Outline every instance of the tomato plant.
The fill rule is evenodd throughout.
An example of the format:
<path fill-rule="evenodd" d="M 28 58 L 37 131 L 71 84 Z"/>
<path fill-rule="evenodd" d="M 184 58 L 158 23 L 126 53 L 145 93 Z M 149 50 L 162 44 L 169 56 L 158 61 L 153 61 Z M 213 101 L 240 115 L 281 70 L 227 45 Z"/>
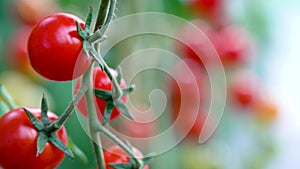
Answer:
<path fill-rule="evenodd" d="M 111 91 L 113 86 L 111 81 L 108 76 L 106 72 L 102 71 L 100 67 L 94 67 L 93 70 L 93 88 L 107 91 Z M 106 100 L 104 100 L 95 96 L 94 95 L 95 102 L 96 100 L 95 104 L 97 108 L 97 112 L 99 120 L 100 121 L 102 121 L 106 104 Z M 80 113 L 82 113 L 86 118 L 88 114 L 88 112 L 86 102 L 84 98 L 82 98 L 79 102 L 77 106 L 77 109 L 78 107 Z M 114 107 L 111 114 L 110 119 L 111 121 L 120 115 L 120 111 L 115 107 Z M 81 80 L 79 79 L 75 85 L 74 93 L 77 93 L 80 86 Z M 124 79 L 121 79 L 120 84 L 120 86 L 123 90 L 127 86 Z M 111 69 L 109 69 L 112 75 L 116 78 L 118 74 L 115 70 Z M 125 103 L 127 99 L 127 96 L 123 96 L 125 97 L 122 97 L 122 101 Z"/>
<path fill-rule="evenodd" d="M 39 74 L 48 79 L 58 81 L 65 81 L 74 79 L 82 75 L 88 68 L 91 62 L 82 52 L 82 43 L 83 41 L 78 34 L 76 24 L 76 22 L 81 23 L 80 24 L 83 29 L 84 22 L 76 16 L 70 14 L 62 13 L 58 13 L 49 16 L 37 24 L 33 29 L 30 35 L 28 42 L 28 51 L 30 62 L 32 66 Z"/>
<path fill-rule="evenodd" d="M 114 169 L 108 165 L 110 164 L 114 164 L 125 163 L 125 164 L 130 162 L 130 159 L 128 155 L 123 149 L 116 145 L 109 148 L 104 151 L 104 158 L 106 169 Z M 137 149 L 138 148 L 132 147 L 132 151 L 136 158 L 142 159 L 143 158 L 143 154 Z M 149 169 L 148 165 L 147 165 L 142 168 L 144 169 Z"/>
<path fill-rule="evenodd" d="M 12 110 L 0 118 L 0 167 L 7 169 L 21 169 L 25 168 L 38 169 L 50 169 L 54 168 L 60 164 L 64 157 L 64 153 L 51 143 L 47 142 L 43 152 L 37 157 L 37 147 L 36 149 L 37 142 L 38 132 L 33 126 L 25 112 L 21 107 L 16 109 Z M 56 134 L 63 143 L 67 144 L 67 135 L 66 131 L 63 126 Z M 41 119 L 41 109 L 39 108 L 29 107 L 31 108 L 27 108 L 36 118 Z M 58 118 L 53 112 L 48 111 L 48 116 L 51 122 L 52 121 Z"/>

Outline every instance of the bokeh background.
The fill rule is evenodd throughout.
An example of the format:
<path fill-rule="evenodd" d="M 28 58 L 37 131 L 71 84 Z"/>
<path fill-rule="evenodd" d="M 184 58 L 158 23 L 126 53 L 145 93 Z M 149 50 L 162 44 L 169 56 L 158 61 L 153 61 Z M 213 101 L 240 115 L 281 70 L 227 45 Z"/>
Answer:
<path fill-rule="evenodd" d="M 196 137 L 191 134 L 173 149 L 155 157 L 150 165 L 151 168 L 186 169 L 269 169 L 298 168 L 300 164 L 299 158 L 300 132 L 300 117 L 298 105 L 300 80 L 297 75 L 299 69 L 300 19 L 300 1 L 294 0 L 288 0 L 284 1 L 276 0 L 261 1 L 257 0 L 250 1 L 244 0 L 220 0 L 215 2 L 222 2 L 222 14 L 213 15 L 203 9 L 195 8 L 195 4 L 189 5 L 192 0 L 147 1 L 135 0 L 120 0 L 117 5 L 116 18 L 140 12 L 160 12 L 174 15 L 189 21 L 201 20 L 207 25 L 213 27 L 214 31 L 219 31 L 220 27 L 232 24 L 243 29 L 249 37 L 247 61 L 233 66 L 225 67 L 226 80 L 229 88 L 233 82 L 239 85 L 247 84 L 241 90 L 246 92 L 246 97 L 254 100 L 254 105 L 240 105 L 239 101 L 234 100 L 231 89 L 227 90 L 228 95 L 223 117 L 214 135 L 204 144 L 198 144 L 197 137 L 201 130 L 202 121 L 198 122 L 200 129 L 195 131 Z M 26 35 L 38 20 L 54 12 L 64 12 L 73 13 L 84 19 L 90 4 L 97 8 L 98 1 L 94 0 L 87 1 L 73 0 L 0 0 L 0 83 L 6 86 L 19 106 L 39 106 L 42 93 L 46 93 L 50 104 L 50 109 L 58 114 L 62 113 L 72 97 L 72 82 L 55 82 L 44 79 L 35 73 L 26 60 Z M 136 91 L 130 98 L 133 111 L 151 110 L 150 119 L 158 114 L 156 104 L 150 104 L 148 96 L 155 89 L 159 89 L 164 92 L 167 99 L 166 107 L 152 125 L 144 126 L 148 130 L 136 131 L 137 126 L 127 123 L 125 118 L 118 119 L 111 124 L 113 128 L 123 134 L 135 137 L 145 137 L 162 132 L 172 124 L 172 120 L 177 102 L 171 97 L 175 95 L 171 83 L 172 77 L 163 72 L 155 70 L 148 70 L 140 73 L 128 83 L 133 83 L 138 86 Z M 128 56 L 134 52 L 151 47 L 164 49 L 173 53 L 182 59 L 189 58 L 172 40 L 153 35 L 145 35 L 127 39 L 113 47 L 105 57 L 111 67 L 116 67 Z M 76 169 L 95 168 L 93 156 L 89 138 L 83 129 L 78 119 L 80 115 L 74 114 L 66 126 L 70 137 L 87 157 L 88 161 L 83 160 L 77 155 L 73 161 L 66 157 L 58 169 L 72 168 Z M 144 62 L 132 61 L 131 65 L 123 68 L 124 75 L 135 68 L 148 63 L 159 65 L 163 64 L 170 69 L 175 68 L 175 62 L 162 57 L 151 58 L 147 55 Z M 145 152 L 149 152 L 157 147 L 149 142 L 141 141 L 131 143 Z M 233 35 L 232 41 L 238 41 L 237 45 L 243 43 L 238 35 Z M 248 85 L 253 83 L 251 90 L 255 95 L 249 94 Z M 243 74 L 237 78 L 234 76 L 246 70 L 249 74 Z M 142 26 L 137 22 L 129 26 Z M 199 84 L 210 82 L 201 79 Z M 210 91 L 208 86 L 204 91 Z M 251 81 L 254 75 L 255 82 Z M 162 28 L 167 22 L 161 24 Z M 228 41 L 228 47 L 232 47 Z M 195 71 L 200 72 L 197 67 Z"/>

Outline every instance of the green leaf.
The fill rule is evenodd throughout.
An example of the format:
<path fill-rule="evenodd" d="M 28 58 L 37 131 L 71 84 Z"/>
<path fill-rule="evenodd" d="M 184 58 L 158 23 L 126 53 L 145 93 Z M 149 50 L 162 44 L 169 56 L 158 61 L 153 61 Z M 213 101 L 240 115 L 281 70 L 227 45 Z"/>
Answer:
<path fill-rule="evenodd" d="M 123 92 L 123 96 L 128 95 L 134 91 L 136 87 L 135 85 L 131 85 L 127 88 L 122 90 Z"/>
<path fill-rule="evenodd" d="M 43 151 L 45 147 L 47 142 L 48 142 L 48 137 L 45 132 L 41 131 L 43 132 L 39 132 L 38 134 L 37 145 L 37 152 L 36 156 L 39 156 Z"/>
<path fill-rule="evenodd" d="M 80 160 L 82 160 L 82 162 L 86 164 L 88 163 L 88 159 L 86 155 L 84 153 L 73 141 L 69 136 L 68 139 L 68 145 L 70 149 L 73 153 L 75 155 L 78 157 L 79 157 Z"/>
<path fill-rule="evenodd" d="M 9 109 L 7 105 L 5 103 L 1 102 L 0 103 L 0 117 L 9 111 Z"/>
<path fill-rule="evenodd" d="M 95 95 L 97 98 L 100 98 L 107 101 L 111 101 L 112 99 L 112 92 L 110 91 L 102 90 L 98 89 L 94 89 Z"/>
<path fill-rule="evenodd" d="M 104 125 L 108 122 L 109 122 L 112 112 L 112 111 L 114 107 L 113 101 L 107 101 L 106 104 L 104 112 L 104 116 L 103 125 Z"/>
<path fill-rule="evenodd" d="M 89 8 L 88 15 L 85 21 L 85 25 L 84 29 L 86 32 L 90 32 L 91 25 L 93 16 L 93 8 L 91 5 Z"/>
<path fill-rule="evenodd" d="M 43 123 L 34 116 L 30 111 L 25 108 L 23 108 L 23 109 L 27 115 L 30 121 L 33 125 L 38 131 L 42 131 L 44 128 L 45 127 Z"/>
<path fill-rule="evenodd" d="M 44 94 L 43 95 L 41 103 L 41 112 L 42 110 L 41 115 L 41 121 L 46 125 L 50 123 L 50 121 L 47 114 L 48 110 L 48 107 L 46 98 Z"/>
<path fill-rule="evenodd" d="M 108 164 L 109 166 L 115 169 L 132 169 L 133 167 L 131 163 L 111 163 L 113 164 Z"/>
<path fill-rule="evenodd" d="M 114 104 L 121 113 L 122 114 L 128 118 L 132 120 L 134 120 L 134 118 L 130 111 L 128 109 L 122 101 L 123 100 L 117 99 L 119 100 L 115 100 L 114 103 Z"/>
<path fill-rule="evenodd" d="M 72 159 L 74 158 L 73 154 L 65 144 L 57 137 L 55 133 L 49 136 L 49 141 L 59 149 L 62 151 Z"/>

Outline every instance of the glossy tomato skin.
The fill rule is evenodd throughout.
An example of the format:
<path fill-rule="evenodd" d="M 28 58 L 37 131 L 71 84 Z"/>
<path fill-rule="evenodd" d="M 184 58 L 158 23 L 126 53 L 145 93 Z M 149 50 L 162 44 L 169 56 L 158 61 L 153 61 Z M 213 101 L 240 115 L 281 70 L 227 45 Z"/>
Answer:
<path fill-rule="evenodd" d="M 41 75 L 46 78 L 50 80 L 59 81 L 65 81 L 72 80 L 82 75 L 88 68 L 91 63 L 91 59 L 87 59 L 87 57 L 83 54 L 82 50 L 82 46 L 83 40 L 78 36 L 76 25 L 75 21 L 79 22 L 82 28 L 84 27 L 83 21 L 77 17 L 73 15 L 64 13 L 57 13 L 47 17 L 37 24 L 33 29 L 30 35 L 28 42 L 28 52 L 31 64 L 34 69 Z"/>
<path fill-rule="evenodd" d="M 26 168 L 35 169 L 51 169 L 55 168 L 60 164 L 64 157 L 64 153 L 60 150 L 50 143 L 47 143 L 43 152 L 37 158 L 36 155 L 37 148 L 36 148 L 38 132 L 31 123 L 25 112 L 22 108 L 18 108 L 10 111 L 0 118 L 0 168 L 7 169 L 22 169 Z M 66 131 L 63 126 L 57 133 L 58 138 L 65 144 L 67 144 L 67 135 Z M 41 109 L 32 107 L 27 109 L 33 113 L 33 115 L 39 119 L 41 118 Z M 54 120 L 58 118 L 54 113 L 48 111 L 48 115 L 50 120 Z"/>
<path fill-rule="evenodd" d="M 105 165 L 106 169 L 113 169 L 112 167 L 108 166 L 108 164 L 119 163 L 128 163 L 130 159 L 128 154 L 121 148 L 120 147 L 115 145 L 109 148 L 104 151 L 104 157 Z M 138 158 L 141 159 L 143 158 L 143 154 L 137 149 L 138 148 L 132 147 L 133 154 Z M 149 166 L 147 165 L 142 168 L 144 169 L 149 169 Z"/>
<path fill-rule="evenodd" d="M 93 70 L 93 87 L 96 89 L 111 91 L 112 89 L 112 85 L 111 81 L 108 76 L 104 71 L 102 71 L 100 67 L 94 67 Z M 95 96 L 94 99 L 96 101 L 96 105 L 98 117 L 99 121 L 102 121 L 105 108 L 106 104 L 106 101 Z M 77 107 L 82 114 L 86 117 L 87 117 L 88 113 L 85 98 L 84 100 L 84 96 L 79 102 L 77 106 Z M 119 116 L 120 114 L 119 110 L 116 108 L 114 108 L 111 115 L 110 120 L 112 120 Z M 76 94 L 80 87 L 81 79 L 79 79 L 76 84 L 74 94 L 75 92 Z M 124 80 L 125 79 L 121 79 L 120 87 L 123 89 L 127 86 Z M 114 69 L 110 69 L 110 71 L 115 78 L 117 77 L 117 73 Z M 127 99 L 127 96 L 123 96 L 122 101 L 125 103 Z"/>

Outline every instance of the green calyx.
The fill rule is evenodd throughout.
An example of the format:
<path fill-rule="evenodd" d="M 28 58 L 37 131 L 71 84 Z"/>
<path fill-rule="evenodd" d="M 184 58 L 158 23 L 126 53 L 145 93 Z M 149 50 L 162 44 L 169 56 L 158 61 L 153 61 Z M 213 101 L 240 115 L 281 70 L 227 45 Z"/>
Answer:
<path fill-rule="evenodd" d="M 135 87 L 136 86 L 132 85 L 127 88 L 122 90 L 122 97 L 118 99 L 113 99 L 113 92 L 111 91 L 102 90 L 98 89 L 94 89 L 95 95 L 98 98 L 100 98 L 106 101 L 106 105 L 105 107 L 104 114 L 103 125 L 110 121 L 109 120 L 111 116 L 113 108 L 115 108 L 116 107 L 121 113 L 122 114 L 128 118 L 133 120 L 134 118 L 133 116 L 121 99 L 123 97 L 129 94 L 134 91 Z"/>
<path fill-rule="evenodd" d="M 48 111 L 48 107 L 47 102 L 45 96 L 43 96 L 41 103 L 41 120 L 38 120 L 30 111 L 25 108 L 22 109 L 26 112 L 26 113 L 30 121 L 38 132 L 37 145 L 37 152 L 36 156 L 39 156 L 43 151 L 45 147 L 47 142 L 49 142 L 51 143 L 55 146 L 62 151 L 71 158 L 73 159 L 74 157 L 72 153 L 66 145 L 57 137 L 56 132 L 57 130 L 54 131 L 48 130 L 50 125 L 55 122 L 53 121 L 52 123 L 49 119 L 47 113 Z"/>

